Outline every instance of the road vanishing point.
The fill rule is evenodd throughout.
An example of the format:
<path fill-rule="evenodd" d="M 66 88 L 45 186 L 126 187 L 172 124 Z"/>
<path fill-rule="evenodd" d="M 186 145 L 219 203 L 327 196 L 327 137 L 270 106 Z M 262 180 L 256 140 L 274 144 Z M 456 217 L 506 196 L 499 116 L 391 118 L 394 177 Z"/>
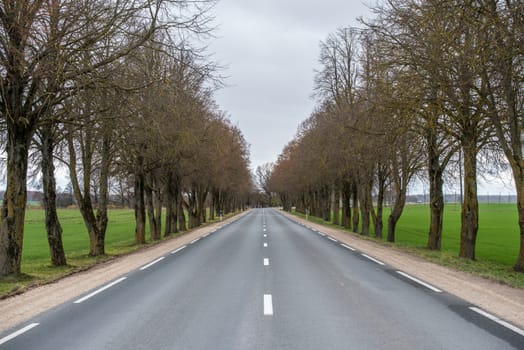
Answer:
<path fill-rule="evenodd" d="M 47 311 L 28 321 L 0 334 L 0 349 L 76 349 L 110 349 L 114 350 L 145 349 L 425 349 L 524 349 L 524 331 L 432 285 L 430 281 L 422 281 L 323 233 L 293 221 L 274 209 L 254 209 L 237 220 L 197 239 L 131 272 Z"/>

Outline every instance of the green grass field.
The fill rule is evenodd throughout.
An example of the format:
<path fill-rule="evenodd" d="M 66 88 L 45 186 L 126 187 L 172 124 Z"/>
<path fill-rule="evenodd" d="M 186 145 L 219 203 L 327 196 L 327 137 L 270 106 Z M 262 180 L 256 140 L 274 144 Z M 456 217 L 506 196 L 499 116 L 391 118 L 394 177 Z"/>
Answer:
<path fill-rule="evenodd" d="M 515 272 L 511 269 L 515 263 L 519 249 L 519 234 L 516 204 L 492 204 L 482 203 L 479 209 L 479 228 L 476 249 L 476 262 L 457 258 L 460 244 L 460 204 L 448 204 L 445 208 L 442 247 L 442 252 L 433 252 L 426 249 L 428 228 L 429 228 L 429 209 L 427 205 L 415 204 L 406 206 L 397 226 L 395 246 L 409 251 L 423 257 L 441 264 L 455 267 L 467 271 L 517 287 L 524 288 L 524 274 Z M 387 231 L 387 217 L 389 213 L 389 208 L 384 209 L 384 237 Z M 317 218 L 310 218 L 316 222 L 328 224 Z"/>
<path fill-rule="evenodd" d="M 519 247 L 519 235 L 517 213 L 515 204 L 481 204 L 479 210 L 479 229 L 477 238 L 476 255 L 478 260 L 494 262 L 511 265 L 515 263 Z M 429 223 L 429 208 L 424 205 L 408 205 L 398 224 L 397 240 L 399 244 L 422 247 L 426 246 Z M 460 205 L 450 204 L 445 207 L 442 250 L 452 253 L 457 254 L 460 246 Z"/>

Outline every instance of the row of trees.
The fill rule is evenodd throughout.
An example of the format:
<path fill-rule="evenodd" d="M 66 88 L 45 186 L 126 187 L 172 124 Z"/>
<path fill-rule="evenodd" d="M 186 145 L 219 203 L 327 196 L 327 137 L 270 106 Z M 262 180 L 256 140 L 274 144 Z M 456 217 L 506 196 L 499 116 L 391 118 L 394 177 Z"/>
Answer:
<path fill-rule="evenodd" d="M 133 183 L 136 224 L 135 239 L 137 244 L 145 243 L 147 219 L 152 240 L 160 239 L 162 234 L 162 207 L 166 208 L 164 236 L 175 232 L 199 225 L 207 219 L 206 208 L 210 206 L 211 220 L 217 212 L 229 212 L 244 207 L 252 188 L 247 145 L 242 135 L 213 101 L 212 94 L 220 82 L 215 77 L 215 67 L 200 50 L 189 44 L 198 43 L 210 33 L 210 10 L 214 1 L 137 0 L 101 1 L 52 0 L 46 1 L 9 0 L 0 2 L 0 130 L 5 143 L 7 185 L 0 215 L 0 275 L 20 272 L 23 243 L 28 171 L 40 173 L 44 193 L 45 221 L 52 263 L 57 266 L 67 264 L 62 242 L 62 230 L 56 209 L 55 163 L 59 162 L 68 170 L 74 196 L 89 235 L 91 257 L 105 254 L 105 238 L 108 221 L 108 199 L 111 183 Z"/>
<path fill-rule="evenodd" d="M 301 126 L 296 137 L 287 145 L 274 166 L 268 185 L 271 191 L 278 193 L 285 210 L 292 206 L 328 219 L 334 211 L 332 221 L 368 235 L 372 224 L 376 237 L 383 237 L 382 213 L 386 191 L 393 195 L 392 211 L 387 220 L 387 239 L 394 242 L 396 224 L 402 213 L 410 180 L 421 174 L 430 184 L 430 218 L 427 247 L 434 250 L 441 249 L 444 204 L 443 187 L 447 173 L 453 173 L 454 163 L 460 162 L 463 169 L 464 196 L 461 213 L 460 256 L 474 260 L 478 224 L 477 177 L 482 164 L 490 172 L 496 171 L 497 165 L 510 167 L 516 185 L 520 249 L 514 269 L 524 272 L 524 163 L 522 147 L 524 111 L 524 3 L 520 0 L 443 1 L 388 0 L 374 8 L 374 19 L 362 22 L 364 29 L 342 28 L 321 43 L 320 57 L 321 69 L 316 73 L 315 89 L 318 105 L 314 113 Z M 339 218 L 339 197 L 343 217 Z"/>

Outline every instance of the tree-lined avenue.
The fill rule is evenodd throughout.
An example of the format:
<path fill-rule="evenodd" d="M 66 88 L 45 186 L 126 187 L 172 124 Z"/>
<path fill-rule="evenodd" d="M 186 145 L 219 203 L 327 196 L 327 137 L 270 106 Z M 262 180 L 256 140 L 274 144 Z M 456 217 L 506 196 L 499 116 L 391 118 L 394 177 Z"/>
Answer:
<path fill-rule="evenodd" d="M 483 315 L 482 310 L 432 286 L 430 281 L 421 281 L 390 266 L 334 238 L 293 222 L 273 209 L 256 209 L 236 221 L 150 262 L 142 267 L 90 291 L 40 315 L 0 335 L 0 348 L 11 349 L 212 349 L 318 349 L 379 348 L 383 349 L 416 348 L 506 349 L 524 347 L 524 336 L 519 334 L 520 329 L 505 327 Z"/>

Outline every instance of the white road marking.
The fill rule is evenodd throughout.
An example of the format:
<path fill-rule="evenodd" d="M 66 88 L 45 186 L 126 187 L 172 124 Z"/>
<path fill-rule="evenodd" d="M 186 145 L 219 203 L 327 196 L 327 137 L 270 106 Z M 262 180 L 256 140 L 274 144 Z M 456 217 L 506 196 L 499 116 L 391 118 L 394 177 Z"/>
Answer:
<path fill-rule="evenodd" d="M 263 245 L 264 247 L 268 247 L 268 243 L 264 242 Z"/>
<path fill-rule="evenodd" d="M 197 238 L 190 242 L 190 244 L 193 244 L 200 240 L 200 236 L 199 238 Z"/>
<path fill-rule="evenodd" d="M 175 254 L 180 251 L 186 248 L 187 246 L 185 245 L 171 252 L 171 254 Z"/>
<path fill-rule="evenodd" d="M 264 315 L 273 315 L 272 294 L 264 294 Z"/>
<path fill-rule="evenodd" d="M 386 264 L 370 256 L 363 253 L 362 252 L 362 256 L 363 256 L 368 259 L 380 265 L 384 266 Z"/>
<path fill-rule="evenodd" d="M 33 323 L 19 330 L 14 332 L 7 336 L 1 339 L 0 340 L 0 345 L 1 345 L 13 339 L 22 334 L 39 325 L 39 323 Z"/>
<path fill-rule="evenodd" d="M 324 237 L 325 235 L 326 237 L 326 235 L 319 231 L 317 231 L 318 234 Z"/>
<path fill-rule="evenodd" d="M 266 229 L 264 227 L 263 232 L 266 232 Z"/>
<path fill-rule="evenodd" d="M 269 266 L 269 259 L 268 258 L 264 258 L 263 262 L 264 264 L 264 266 Z"/>
<path fill-rule="evenodd" d="M 356 249 L 343 243 L 340 245 L 352 251 L 356 251 Z"/>
<path fill-rule="evenodd" d="M 165 257 L 164 258 L 163 256 L 159 258 L 140 268 L 139 270 L 143 271 L 144 270 L 150 267 L 164 259 Z"/>
<path fill-rule="evenodd" d="M 267 238 L 267 234 L 262 235 L 265 237 L 263 238 Z"/>
<path fill-rule="evenodd" d="M 115 285 L 125 280 L 128 277 L 122 277 L 108 284 L 89 294 L 79 299 L 74 302 L 75 304 L 79 304 L 98 294 Z"/>
<path fill-rule="evenodd" d="M 395 271 L 399 274 L 421 285 L 435 292 L 440 293 L 443 291 L 433 286 L 414 277 L 408 274 L 401 271 Z"/>
<path fill-rule="evenodd" d="M 524 330 L 521 329 L 485 311 L 476 307 L 473 306 L 468 308 L 471 309 L 471 310 L 507 328 L 522 336 L 524 336 Z"/>
<path fill-rule="evenodd" d="M 327 236 L 328 239 L 334 242 L 339 242 L 337 240 L 329 236 Z"/>

